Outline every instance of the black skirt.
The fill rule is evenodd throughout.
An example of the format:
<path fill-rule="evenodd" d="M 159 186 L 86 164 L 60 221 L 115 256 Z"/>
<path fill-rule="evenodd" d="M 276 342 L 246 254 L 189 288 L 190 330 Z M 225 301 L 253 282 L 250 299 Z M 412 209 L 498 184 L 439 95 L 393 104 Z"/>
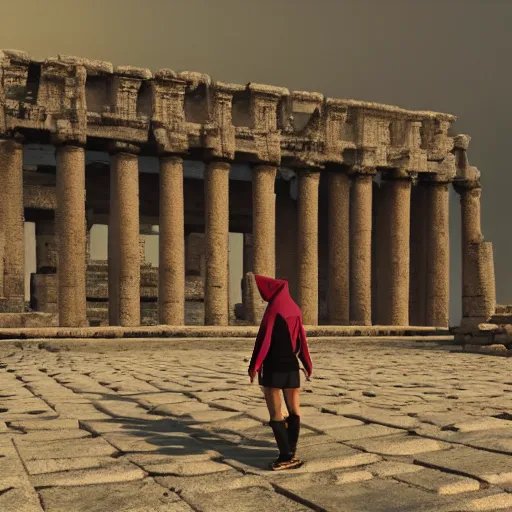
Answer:
<path fill-rule="evenodd" d="M 258 381 L 260 386 L 281 389 L 287 389 L 300 388 L 300 370 L 292 370 L 294 371 L 278 372 L 268 372 L 263 371 L 259 376 Z"/>

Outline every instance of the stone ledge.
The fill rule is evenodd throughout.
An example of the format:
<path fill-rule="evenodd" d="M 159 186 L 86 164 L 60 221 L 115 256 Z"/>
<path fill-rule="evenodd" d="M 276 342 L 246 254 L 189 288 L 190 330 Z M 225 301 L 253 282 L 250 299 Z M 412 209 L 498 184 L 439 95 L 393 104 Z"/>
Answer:
<path fill-rule="evenodd" d="M 122 327 L 118 326 L 108 327 L 95 327 L 73 328 L 62 327 L 32 328 L 0 328 L 0 340 L 63 338 L 70 339 L 99 338 L 103 339 L 116 338 L 254 338 L 258 331 L 258 326 L 231 326 L 227 327 L 205 326 L 160 326 Z M 445 341 L 454 339 L 449 333 L 448 329 L 426 327 L 374 326 L 363 327 L 345 326 L 307 326 L 306 331 L 309 338 L 337 338 L 352 337 L 359 338 L 366 337 L 373 338 L 380 337 L 384 338 L 395 337 L 403 338 L 418 337 L 441 338 Z"/>

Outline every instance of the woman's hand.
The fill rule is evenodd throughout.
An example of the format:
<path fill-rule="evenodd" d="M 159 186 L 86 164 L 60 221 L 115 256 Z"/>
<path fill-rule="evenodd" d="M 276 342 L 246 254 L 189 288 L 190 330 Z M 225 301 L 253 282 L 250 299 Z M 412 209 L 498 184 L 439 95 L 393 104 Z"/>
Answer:
<path fill-rule="evenodd" d="M 251 384 L 253 383 L 256 376 L 256 372 L 254 371 L 249 371 L 250 382 Z"/>

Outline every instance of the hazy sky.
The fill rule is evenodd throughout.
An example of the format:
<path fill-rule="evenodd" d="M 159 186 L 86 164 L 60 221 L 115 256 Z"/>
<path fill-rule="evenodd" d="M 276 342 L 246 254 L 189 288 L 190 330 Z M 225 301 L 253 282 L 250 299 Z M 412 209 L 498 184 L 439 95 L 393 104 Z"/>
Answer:
<path fill-rule="evenodd" d="M 317 91 L 332 97 L 352 98 L 396 104 L 406 108 L 444 111 L 457 115 L 456 131 L 472 135 L 469 160 L 482 171 L 483 193 L 482 221 L 485 238 L 494 242 L 498 302 L 512 302 L 512 282 L 508 266 L 512 259 L 512 239 L 509 235 L 512 213 L 509 199 L 512 183 L 509 160 L 509 118 L 512 113 L 511 79 L 512 75 L 512 0 L 142 0 L 26 0 L 19 2 L 0 0 L 0 48 L 23 49 L 38 57 L 54 56 L 58 53 L 78 55 L 149 68 L 202 71 L 219 80 L 244 84 L 250 81 L 284 86 L 290 89 Z M 457 197 L 452 195 L 452 310 L 460 311 L 460 258 Z"/>

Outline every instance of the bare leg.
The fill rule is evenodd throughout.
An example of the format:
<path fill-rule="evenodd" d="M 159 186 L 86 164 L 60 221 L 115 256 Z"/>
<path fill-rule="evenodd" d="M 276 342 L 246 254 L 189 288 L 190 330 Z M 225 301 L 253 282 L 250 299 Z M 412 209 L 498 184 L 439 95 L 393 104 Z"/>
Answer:
<path fill-rule="evenodd" d="M 300 388 L 291 388 L 289 389 L 284 389 L 283 391 L 287 408 L 290 415 L 295 415 L 300 416 Z"/>
<path fill-rule="evenodd" d="M 276 388 L 264 387 L 264 394 L 266 402 L 270 417 L 271 421 L 283 421 L 282 405 L 281 390 Z"/>

